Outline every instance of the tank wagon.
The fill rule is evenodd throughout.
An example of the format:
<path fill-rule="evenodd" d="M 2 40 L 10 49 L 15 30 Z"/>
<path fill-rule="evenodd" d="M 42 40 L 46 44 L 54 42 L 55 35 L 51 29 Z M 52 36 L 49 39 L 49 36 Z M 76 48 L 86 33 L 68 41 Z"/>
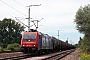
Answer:
<path fill-rule="evenodd" d="M 40 54 L 44 52 L 45 54 L 46 52 L 49 53 L 47 52 L 60 51 L 70 49 L 74 49 L 75 47 L 75 46 L 62 41 L 57 39 L 57 38 L 49 36 L 48 34 L 42 34 L 41 32 L 35 31 L 31 31 L 33 32 L 23 32 L 21 40 L 21 51 L 27 53 L 31 54 L 35 53 L 36 54 Z"/>

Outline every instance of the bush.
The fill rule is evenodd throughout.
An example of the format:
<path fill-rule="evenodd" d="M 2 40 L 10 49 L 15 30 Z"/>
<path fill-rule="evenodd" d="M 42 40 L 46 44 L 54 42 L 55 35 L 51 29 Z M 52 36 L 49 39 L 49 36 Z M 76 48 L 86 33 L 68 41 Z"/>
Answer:
<path fill-rule="evenodd" d="M 0 43 L 0 52 L 4 51 L 3 50 L 3 45 L 4 44 Z"/>
<path fill-rule="evenodd" d="M 0 51 L 1 53 L 2 49 L 0 46 Z"/>
<path fill-rule="evenodd" d="M 82 42 L 81 40 L 79 46 L 82 51 L 86 53 L 90 53 L 90 37 L 86 36 L 85 35 L 83 39 L 82 40 Z"/>
<path fill-rule="evenodd" d="M 20 44 L 16 43 L 12 44 L 14 45 L 15 52 L 16 51 L 20 50 Z"/>
<path fill-rule="evenodd" d="M 13 43 L 15 44 L 8 44 L 7 49 L 12 51 L 16 51 L 20 50 L 20 45 L 17 43 Z"/>
<path fill-rule="evenodd" d="M 13 44 L 8 44 L 7 49 L 13 51 L 14 49 L 14 48 Z"/>

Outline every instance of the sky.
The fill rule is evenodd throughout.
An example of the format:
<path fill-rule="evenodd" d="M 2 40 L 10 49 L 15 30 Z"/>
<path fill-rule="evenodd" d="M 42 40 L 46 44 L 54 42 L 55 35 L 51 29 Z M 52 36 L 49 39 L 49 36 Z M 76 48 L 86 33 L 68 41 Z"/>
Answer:
<path fill-rule="evenodd" d="M 27 7 L 25 6 L 36 5 L 42 4 L 39 6 L 34 6 L 30 7 L 30 19 L 31 18 L 33 18 L 29 20 L 33 21 L 34 20 L 39 20 L 40 22 L 38 24 L 38 31 L 43 32 L 41 33 L 47 34 L 51 36 L 53 36 L 57 38 L 58 38 L 58 30 L 59 32 L 59 39 L 63 41 L 66 41 L 68 38 L 68 42 L 71 44 L 75 44 L 78 43 L 79 39 L 79 37 L 83 37 L 83 34 L 79 33 L 76 27 L 76 25 L 74 21 L 77 10 L 81 7 L 79 6 L 83 6 L 83 7 L 88 4 L 89 4 L 90 0 L 0 0 L 0 20 L 3 20 L 5 18 L 10 18 L 15 20 L 16 22 L 17 20 L 18 19 L 25 24 L 28 25 L 28 20 L 24 18 L 28 18 L 28 11 L 29 7 Z M 33 25 L 32 21 L 31 23 L 30 21 L 30 25 Z M 29 27 L 31 28 L 35 28 L 34 25 L 33 27 Z M 27 31 L 28 29 L 29 28 L 24 29 Z"/>

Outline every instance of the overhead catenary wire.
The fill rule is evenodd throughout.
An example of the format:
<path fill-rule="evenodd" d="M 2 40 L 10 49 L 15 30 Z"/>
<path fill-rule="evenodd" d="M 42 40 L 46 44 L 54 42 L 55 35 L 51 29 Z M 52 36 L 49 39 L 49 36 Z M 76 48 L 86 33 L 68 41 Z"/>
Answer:
<path fill-rule="evenodd" d="M 2 2 L 13 9 L 25 16 L 27 16 L 13 7 L 4 2 L 5 1 L 0 0 Z M 22 6 L 24 6 L 22 4 L 15 0 L 14 1 L 16 2 Z M 33 12 L 33 13 L 37 14 L 34 12 Z M 37 16 L 39 16 L 38 13 Z M 48 23 L 47 20 L 46 22 Z M 49 24 L 49 26 L 50 26 L 50 25 Z M 45 28 L 45 27 L 44 26 L 44 28 Z"/>
<path fill-rule="evenodd" d="M 18 19 L 15 17 L 17 21 L 21 23 L 25 26 L 28 27 L 28 26 L 23 23 Z"/>
<path fill-rule="evenodd" d="M 4 1 L 0 0 L 2 2 L 6 5 L 20 13 L 26 16 L 27 16 L 6 3 Z M 29 27 L 24 24 L 19 19 L 15 19 L 18 20 L 18 22 L 19 22 L 24 25 L 24 26 Z M 19 4 L 23 6 L 23 5 L 18 2 L 16 0 L 13 0 Z M 33 25 L 30 26 L 31 28 Z M 34 24 L 35 25 L 35 24 Z"/>
<path fill-rule="evenodd" d="M 27 10 L 26 6 L 25 6 L 16 0 L 14 0 L 14 1 L 23 7 L 25 7 Z M 35 13 L 36 12 L 31 12 L 34 13 L 36 14 L 34 15 L 40 16 L 40 15 Z"/>
<path fill-rule="evenodd" d="M 4 2 L 5 1 L 0 0 L 0 1 L 11 8 L 20 13 L 24 15 L 25 17 L 26 15 L 22 13 L 13 7 Z M 18 19 L 16 19 L 16 20 L 25 26 L 27 27 L 29 27 L 24 24 Z M 23 5 L 19 3 L 15 0 L 14 1 L 23 6 Z M 40 20 L 41 21 L 43 18 Z M 33 26 L 32 24 L 31 27 Z M 14 17 L 13 15 L 12 17 Z M 6 14 L 6 13 L 5 12 L 5 14 Z M 10 16 L 11 16 L 11 15 L 10 14 Z"/>
<path fill-rule="evenodd" d="M 15 17 L 17 21 L 24 25 L 24 26 L 28 27 L 28 26 Z M 34 25 L 29 26 L 32 27 Z"/>
<path fill-rule="evenodd" d="M 15 0 L 14 1 L 16 2 L 20 5 L 24 7 L 26 6 L 24 6 L 19 2 Z M 34 15 L 41 16 L 39 15 L 34 12 L 32 12 L 36 14 Z M 50 24 L 45 20 L 49 25 L 50 27 Z M 42 17 L 41 21 L 43 19 Z M 52 26 L 51 25 L 51 27 L 52 27 Z"/>
<path fill-rule="evenodd" d="M 4 2 L 5 1 L 0 0 L 0 1 L 11 8 L 20 13 L 25 16 L 27 16 L 13 7 Z"/>
<path fill-rule="evenodd" d="M 14 1 L 23 7 L 27 7 L 23 5 L 19 2 L 15 0 Z"/>
<path fill-rule="evenodd" d="M 16 0 L 14 0 L 14 1 L 23 7 L 25 7 L 27 6 L 25 6 Z M 28 8 L 26 8 L 26 9 L 27 9 Z M 33 13 L 34 13 L 34 12 L 33 11 Z M 36 14 L 36 13 L 35 12 L 35 14 Z M 37 15 L 38 17 L 38 14 Z"/>

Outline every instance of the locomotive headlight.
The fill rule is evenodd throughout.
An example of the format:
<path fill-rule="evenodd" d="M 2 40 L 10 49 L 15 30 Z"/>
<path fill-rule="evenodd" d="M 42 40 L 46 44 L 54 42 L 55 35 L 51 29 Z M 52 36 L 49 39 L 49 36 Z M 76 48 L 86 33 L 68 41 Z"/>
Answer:
<path fill-rule="evenodd" d="M 35 46 L 34 44 L 33 46 Z"/>
<path fill-rule="evenodd" d="M 25 46 L 24 44 L 23 46 Z"/>

